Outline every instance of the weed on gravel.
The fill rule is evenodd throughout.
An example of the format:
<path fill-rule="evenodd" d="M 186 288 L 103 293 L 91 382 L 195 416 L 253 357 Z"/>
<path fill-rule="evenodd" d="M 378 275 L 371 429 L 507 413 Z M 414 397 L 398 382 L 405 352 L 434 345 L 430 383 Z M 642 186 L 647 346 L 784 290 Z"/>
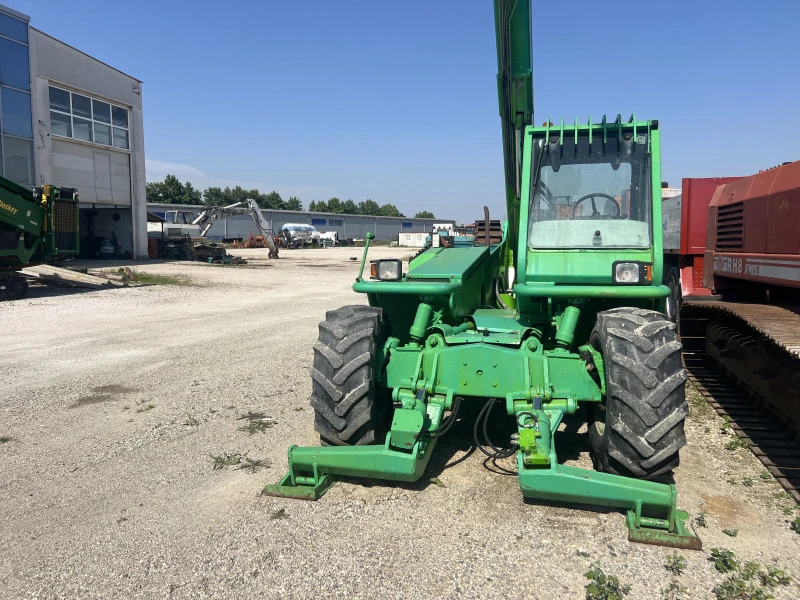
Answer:
<path fill-rule="evenodd" d="M 590 570 L 584 575 L 589 581 L 585 587 L 587 600 L 618 600 L 625 596 L 629 595 L 631 589 L 631 585 L 622 585 L 616 576 L 606 574 L 602 569 L 599 564 L 594 564 Z"/>
<path fill-rule="evenodd" d="M 270 515 L 270 519 L 274 520 L 287 519 L 289 516 L 285 508 L 280 508 L 273 511 Z"/>
<path fill-rule="evenodd" d="M 732 551 L 715 547 L 711 549 L 711 555 L 708 560 L 713 562 L 717 571 L 723 573 L 728 573 L 736 570 L 739 568 L 739 564 L 735 557 L 735 555 Z"/>
<path fill-rule="evenodd" d="M 688 598 L 688 590 L 676 580 L 672 580 L 669 586 L 666 587 L 661 590 L 662 600 L 682 600 Z"/>
<path fill-rule="evenodd" d="M 664 568 L 674 575 L 678 575 L 683 574 L 687 566 L 687 562 L 684 556 L 674 553 L 667 556 L 667 560 Z"/>
<path fill-rule="evenodd" d="M 259 420 L 257 421 L 252 421 L 245 425 L 239 427 L 238 430 L 246 432 L 252 435 L 259 432 L 263 433 L 266 429 L 270 428 L 278 422 L 274 420 Z"/>
<path fill-rule="evenodd" d="M 738 449 L 749 449 L 750 446 L 747 440 L 738 436 L 734 434 L 729 442 L 725 444 L 725 448 L 732 451 Z"/>
<path fill-rule="evenodd" d="M 701 511 L 697 516 L 695 519 L 696 524 L 700 527 L 706 528 L 707 524 L 706 520 L 707 514 L 706 512 Z"/>
<path fill-rule="evenodd" d="M 258 469 L 266 469 L 271 465 L 267 459 L 255 459 L 248 457 L 245 453 L 242 457 L 240 465 L 239 464 L 238 469 L 242 470 L 246 469 L 253 473 L 257 472 Z"/>
<path fill-rule="evenodd" d="M 764 571 L 756 561 L 749 561 L 742 568 L 738 568 L 721 583 L 716 586 L 712 590 L 717 600 L 765 600 L 773 598 L 769 590 L 780 585 L 787 586 L 791 584 L 792 578 L 781 569 L 771 566 Z"/>
<path fill-rule="evenodd" d="M 139 407 L 136 411 L 137 413 L 141 413 L 146 412 L 155 408 L 155 404 L 147 404 Z"/>
<path fill-rule="evenodd" d="M 182 423 L 181 424 L 185 426 L 193 427 L 197 427 L 200 425 L 200 421 L 198 419 L 191 415 L 187 415 L 187 420 Z"/>
<path fill-rule="evenodd" d="M 0 444 L 4 444 L 10 442 L 14 440 L 14 438 L 7 436 L 4 436 L 0 437 Z"/>
<path fill-rule="evenodd" d="M 738 530 L 736 529 L 722 529 L 722 532 L 726 535 L 730 536 L 731 537 L 737 537 L 738 535 Z"/>
<path fill-rule="evenodd" d="M 702 416 L 708 418 L 715 414 L 712 408 L 706 399 L 698 392 L 696 387 L 690 379 L 691 384 L 691 388 L 687 388 L 686 399 L 693 416 L 698 417 Z"/>
<path fill-rule="evenodd" d="M 793 531 L 799 534 L 800 534 L 800 517 L 794 519 L 790 526 Z"/>
<path fill-rule="evenodd" d="M 220 470 L 228 466 L 239 465 L 241 461 L 241 455 L 236 453 L 232 454 L 226 453 L 218 455 L 211 454 L 210 456 L 212 460 L 212 468 L 215 470 Z"/>
<path fill-rule="evenodd" d="M 790 585 L 792 581 L 792 577 L 787 575 L 784 570 L 772 566 L 768 566 L 766 571 L 759 571 L 758 574 L 760 580 L 763 585 L 771 588 L 780 585 L 786 586 Z"/>
<path fill-rule="evenodd" d="M 266 416 L 266 414 L 262 412 L 247 411 L 248 412 L 238 417 L 237 420 L 248 420 L 247 424 L 239 427 L 238 430 L 246 432 L 252 435 L 259 432 L 263 433 L 267 429 L 277 424 L 277 420 L 272 417 Z"/>
<path fill-rule="evenodd" d="M 249 457 L 247 454 L 233 453 L 224 453 L 219 455 L 210 454 L 213 470 L 220 470 L 230 466 L 235 466 L 240 470 L 248 470 L 253 474 L 259 469 L 263 469 L 267 468 L 271 465 L 267 459 L 257 459 Z"/>
<path fill-rule="evenodd" d="M 262 420 L 268 418 L 266 413 L 258 411 L 249 411 L 241 415 L 236 420 L 246 420 L 251 421 Z M 230 406 L 229 409 L 234 409 L 236 406 Z"/>

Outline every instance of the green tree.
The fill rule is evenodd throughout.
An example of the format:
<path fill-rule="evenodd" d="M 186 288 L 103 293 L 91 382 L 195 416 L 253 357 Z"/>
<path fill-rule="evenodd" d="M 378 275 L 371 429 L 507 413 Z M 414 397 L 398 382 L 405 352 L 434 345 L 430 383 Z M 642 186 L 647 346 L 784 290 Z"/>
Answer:
<path fill-rule="evenodd" d="M 168 173 L 163 182 L 151 182 L 146 184 L 146 197 L 148 202 L 155 202 L 177 204 L 200 204 L 201 193 L 197 190 L 188 182 L 184 186 L 176 176 Z"/>
<path fill-rule="evenodd" d="M 198 205 L 202 203 L 202 195 L 201 191 L 194 188 L 191 183 L 187 181 L 183 188 L 183 204 Z"/>
<path fill-rule="evenodd" d="M 427 218 L 431 219 L 435 218 L 435 216 L 432 212 L 428 211 L 420 211 L 420 212 L 415 213 L 414 218 Z"/>
<path fill-rule="evenodd" d="M 214 206 L 224 206 L 226 203 L 222 188 L 213 186 L 206 189 L 203 193 L 203 197 L 205 205 Z"/>
<path fill-rule="evenodd" d="M 249 198 L 250 194 L 248 191 L 243 189 L 241 186 L 237 185 L 231 191 L 229 188 L 225 188 L 227 193 L 229 190 L 231 203 L 243 202 Z"/>
<path fill-rule="evenodd" d="M 333 213 L 341 213 L 342 205 L 341 201 L 337 197 L 333 197 L 328 200 L 327 205 L 327 211 Z"/>
<path fill-rule="evenodd" d="M 379 209 L 378 215 L 382 216 L 403 217 L 404 215 L 399 211 L 395 205 L 386 203 L 388 204 L 381 205 Z"/>
<path fill-rule="evenodd" d="M 266 208 L 266 195 L 261 193 L 258 189 L 252 189 L 250 190 L 246 190 L 246 199 L 251 199 L 255 200 L 257 205 L 262 208 Z"/>
<path fill-rule="evenodd" d="M 163 182 L 146 182 L 146 199 L 147 203 L 161 203 L 165 202 L 163 195 Z"/>
<path fill-rule="evenodd" d="M 317 208 L 316 207 L 316 203 L 315 201 L 311 201 L 309 204 L 308 210 L 311 212 L 316 212 Z"/>
<path fill-rule="evenodd" d="M 342 208 L 341 212 L 347 214 L 358 214 L 358 207 L 354 201 L 350 199 L 343 202 L 341 208 Z"/>
<path fill-rule="evenodd" d="M 358 203 L 358 214 L 365 215 L 369 215 L 376 216 L 380 214 L 381 207 L 377 203 L 370 199 L 366 199 L 368 200 Z"/>
<path fill-rule="evenodd" d="M 166 200 L 163 201 L 178 204 L 184 204 L 184 196 L 185 190 L 184 186 L 176 176 L 169 174 L 165 178 L 163 184 L 163 195 Z"/>
<path fill-rule="evenodd" d="M 314 211 L 317 212 L 329 212 L 327 203 L 324 201 L 317 201 L 315 207 Z"/>
<path fill-rule="evenodd" d="M 278 209 L 282 209 L 286 207 L 286 204 L 283 200 L 279 193 L 273 191 L 268 194 L 266 194 L 264 200 L 264 204 L 266 208 Z"/>
<path fill-rule="evenodd" d="M 301 201 L 298 197 L 291 196 L 286 203 L 286 209 L 296 211 L 303 211 L 303 206 Z"/>

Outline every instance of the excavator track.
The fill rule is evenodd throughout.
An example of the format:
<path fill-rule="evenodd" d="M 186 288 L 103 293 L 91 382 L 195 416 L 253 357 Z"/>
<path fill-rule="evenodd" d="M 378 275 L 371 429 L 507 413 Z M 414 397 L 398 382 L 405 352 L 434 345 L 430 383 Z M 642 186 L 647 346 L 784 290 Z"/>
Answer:
<path fill-rule="evenodd" d="M 795 501 L 800 505 L 800 307 L 720 302 L 688 302 L 683 305 L 680 323 L 681 338 L 684 346 L 683 359 L 689 378 L 718 414 L 727 420 L 733 432 L 744 441 L 769 472 Z"/>
<path fill-rule="evenodd" d="M 705 302 L 693 302 L 686 305 L 698 309 L 704 309 L 723 317 L 734 318 L 747 325 L 754 330 L 761 336 L 779 347 L 791 357 L 800 358 L 800 306 L 784 306 L 744 303 L 722 302 L 715 301 Z"/>

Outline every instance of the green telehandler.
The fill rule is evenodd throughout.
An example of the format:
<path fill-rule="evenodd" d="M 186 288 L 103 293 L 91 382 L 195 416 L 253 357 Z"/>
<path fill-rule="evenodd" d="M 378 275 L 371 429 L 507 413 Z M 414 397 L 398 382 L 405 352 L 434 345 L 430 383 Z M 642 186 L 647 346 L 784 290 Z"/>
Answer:
<path fill-rule="evenodd" d="M 700 550 L 701 542 L 686 529 L 686 513 L 676 509 L 676 485 L 663 482 L 678 464 L 688 409 L 684 394 L 685 376 L 674 326 L 661 312 L 669 290 L 662 282 L 659 122 L 620 119 L 533 127 L 530 1 L 494 0 L 498 63 L 498 93 L 504 146 L 507 224 L 488 219 L 478 223 L 473 247 L 432 248 L 412 259 L 405 274 L 400 260 L 373 260 L 365 277 L 369 234 L 354 291 L 366 294 L 369 306 L 346 306 L 327 313 L 314 348 L 311 403 L 322 446 L 289 448 L 287 476 L 264 490 L 269 495 L 317 500 L 338 476 L 414 481 L 421 477 L 439 439 L 448 433 L 468 402 L 481 406 L 473 425 L 474 444 L 490 459 L 514 458 L 523 497 L 624 509 L 630 540 Z M 555 449 L 563 417 L 585 413 L 594 472 L 561 463 Z M 490 438 L 491 426 L 505 419 L 516 426 L 507 443 L 496 445 Z"/>
<path fill-rule="evenodd" d="M 76 256 L 79 250 L 79 200 L 77 190 L 46 185 L 30 190 L 0 176 L 0 283 L 4 288 L 4 296 L 10 299 L 21 299 L 27 292 L 28 287 L 27 280 L 16 272 L 31 263 L 48 262 Z"/>

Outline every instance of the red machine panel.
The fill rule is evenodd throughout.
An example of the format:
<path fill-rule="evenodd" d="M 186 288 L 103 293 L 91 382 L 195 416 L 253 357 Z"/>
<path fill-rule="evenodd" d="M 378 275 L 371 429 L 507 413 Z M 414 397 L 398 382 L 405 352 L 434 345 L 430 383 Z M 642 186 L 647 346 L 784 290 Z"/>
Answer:
<path fill-rule="evenodd" d="M 708 219 L 708 206 L 717 187 L 724 184 L 741 179 L 736 177 L 720 177 L 718 178 L 683 178 L 682 183 L 681 232 L 680 247 L 680 254 L 704 255 L 706 247 L 706 231 Z"/>
<path fill-rule="evenodd" d="M 708 225 L 704 272 L 704 284 L 712 289 L 731 288 L 731 278 L 800 289 L 800 161 L 780 166 L 727 184 L 717 189 L 708 207 Z"/>

